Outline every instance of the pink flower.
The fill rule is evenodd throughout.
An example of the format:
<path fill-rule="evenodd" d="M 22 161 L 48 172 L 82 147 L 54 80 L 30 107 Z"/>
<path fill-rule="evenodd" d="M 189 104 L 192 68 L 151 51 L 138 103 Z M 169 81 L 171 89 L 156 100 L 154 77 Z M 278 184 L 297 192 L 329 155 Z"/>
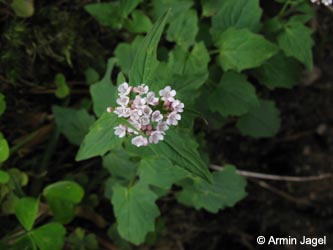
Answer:
<path fill-rule="evenodd" d="M 181 115 L 174 111 L 175 112 L 172 112 L 168 115 L 166 123 L 169 125 L 177 125 L 179 120 L 181 120 Z"/>
<path fill-rule="evenodd" d="M 148 116 L 150 116 L 151 112 L 152 114 L 152 109 L 148 106 L 147 105 L 142 108 L 143 115 Z"/>
<path fill-rule="evenodd" d="M 159 141 L 164 139 L 164 132 L 158 131 L 155 131 L 151 132 L 151 133 L 149 137 L 149 142 L 152 143 L 157 144 Z"/>
<path fill-rule="evenodd" d="M 164 132 L 162 131 L 166 131 L 170 128 L 169 127 L 166 122 L 162 121 L 158 122 L 158 123 L 156 127 L 156 130 L 160 131 Z"/>
<path fill-rule="evenodd" d="M 133 145 L 138 146 L 136 147 L 144 146 L 148 145 L 148 140 L 144 137 L 140 135 L 141 136 L 138 136 L 134 137 L 131 141 Z"/>
<path fill-rule="evenodd" d="M 153 92 L 149 92 L 146 97 L 146 100 L 147 104 L 154 106 L 156 106 L 158 104 L 159 100 L 159 98 L 155 97 L 155 93 Z"/>
<path fill-rule="evenodd" d="M 175 100 L 171 105 L 174 111 L 179 112 L 183 112 L 184 104 L 178 100 Z"/>
<path fill-rule="evenodd" d="M 152 114 L 152 118 L 151 118 L 153 122 L 158 122 L 162 120 L 163 118 L 163 117 L 160 111 L 158 110 L 154 111 Z"/>
<path fill-rule="evenodd" d="M 141 98 L 141 97 L 137 95 L 134 100 L 133 103 L 135 107 L 135 108 L 140 109 L 141 109 L 145 106 L 146 102 L 146 99 L 145 98 Z"/>
<path fill-rule="evenodd" d="M 171 87 L 170 86 L 166 86 L 164 89 L 159 91 L 159 95 L 160 95 L 162 100 L 172 102 L 174 101 L 174 96 L 176 95 L 176 91 L 171 89 Z"/>
<path fill-rule="evenodd" d="M 118 115 L 118 117 L 125 117 L 125 118 L 130 116 L 131 109 L 130 108 L 122 107 L 116 107 L 114 111 L 114 113 Z"/>
<path fill-rule="evenodd" d="M 119 95 L 128 95 L 130 93 L 131 89 L 131 87 L 127 84 L 129 83 L 125 82 L 121 84 L 118 88 Z"/>
<path fill-rule="evenodd" d="M 114 127 L 115 131 L 115 135 L 116 135 L 120 138 L 124 137 L 126 134 L 126 126 L 120 124 L 119 126 Z"/>
<path fill-rule="evenodd" d="M 128 105 L 129 101 L 129 97 L 127 96 L 122 96 L 124 95 L 120 96 L 117 100 L 117 103 L 122 106 L 124 107 Z"/>
<path fill-rule="evenodd" d="M 140 94 L 138 95 L 142 95 L 148 93 L 149 89 L 149 87 L 147 85 L 143 84 L 142 84 L 138 86 L 133 88 L 133 90 L 134 92 Z"/>
<path fill-rule="evenodd" d="M 143 125 L 149 125 L 150 124 L 150 120 L 148 116 L 144 116 L 140 118 L 140 124 Z"/>

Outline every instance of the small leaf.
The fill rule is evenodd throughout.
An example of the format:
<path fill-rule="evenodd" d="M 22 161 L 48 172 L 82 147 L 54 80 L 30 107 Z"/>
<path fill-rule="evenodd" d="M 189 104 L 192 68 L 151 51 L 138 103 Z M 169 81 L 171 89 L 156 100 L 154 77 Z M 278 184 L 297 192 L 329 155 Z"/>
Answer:
<path fill-rule="evenodd" d="M 3 137 L 1 133 L 0 134 L 0 163 L 4 162 L 5 161 L 9 158 L 10 152 L 9 146 L 7 140 L 4 138 Z"/>
<path fill-rule="evenodd" d="M 52 222 L 44 225 L 32 231 L 30 236 L 33 240 L 40 250 L 59 250 L 63 249 L 64 242 L 65 238 L 66 230 L 63 225 L 59 224 L 61 223 Z"/>
<path fill-rule="evenodd" d="M 155 203 L 157 196 L 146 186 L 139 183 L 131 187 L 126 188 L 119 185 L 114 186 L 113 191 L 112 202 L 115 215 L 117 222 L 117 228 L 119 233 L 121 237 L 137 245 L 144 242 L 146 236 L 148 232 L 154 231 L 155 227 L 155 218 L 159 215 L 159 211 L 157 206 Z"/>
<path fill-rule="evenodd" d="M 139 10 L 135 10 L 131 15 L 132 20 L 128 19 L 127 18 L 124 22 L 124 27 L 129 31 L 132 33 L 143 33 L 147 32 L 151 29 L 153 25 L 151 21 L 148 16 L 146 16 L 144 12 Z"/>
<path fill-rule="evenodd" d="M 163 15 L 166 11 L 170 10 L 169 18 L 168 18 L 167 22 L 171 21 L 175 18 L 188 10 L 194 4 L 193 0 L 154 0 L 152 1 L 153 7 L 153 15 L 156 19 Z"/>
<path fill-rule="evenodd" d="M 123 18 L 126 18 L 140 3 L 144 0 L 121 0 L 120 3 L 120 11 L 122 15 Z"/>
<path fill-rule="evenodd" d="M 69 95 L 70 91 L 70 90 L 66 82 L 65 76 L 62 74 L 57 74 L 55 77 L 55 81 L 54 79 L 57 88 L 55 93 L 56 97 L 61 98 L 61 99 L 67 97 Z"/>
<path fill-rule="evenodd" d="M 189 172 L 177 166 L 173 166 L 170 160 L 162 157 L 152 157 L 150 158 L 145 158 L 141 160 L 139 167 L 139 174 L 140 182 L 162 188 L 163 189 L 170 189 L 172 184 L 187 176 L 190 176 Z"/>
<path fill-rule="evenodd" d="M 13 0 L 13 3 L 12 1 L 11 6 L 17 16 L 25 18 L 30 17 L 34 14 L 34 1 L 32 0 Z"/>
<path fill-rule="evenodd" d="M 90 86 L 90 92 L 92 97 L 93 103 L 93 109 L 96 115 L 99 117 L 106 111 L 107 107 L 114 106 L 116 105 L 117 92 L 117 88 L 112 84 L 111 79 L 111 75 L 115 62 L 116 64 L 116 60 L 115 58 L 111 58 L 108 60 L 106 72 L 103 78 L 97 83 Z"/>
<path fill-rule="evenodd" d="M 89 85 L 91 85 L 97 82 L 100 78 L 99 73 L 94 69 L 90 67 L 91 68 L 86 69 L 84 73 L 86 81 Z"/>
<path fill-rule="evenodd" d="M 219 58 L 219 62 L 225 72 L 226 71 L 232 69 L 239 72 L 245 69 L 254 68 L 259 66 L 264 63 L 267 59 L 271 58 L 278 50 L 276 46 L 272 43 L 265 39 L 263 36 L 255 34 L 245 29 L 238 30 L 233 28 L 229 28 L 226 32 L 222 33 L 217 42 L 217 45 L 219 48 L 220 53 Z"/>
<path fill-rule="evenodd" d="M 237 202 L 244 198 L 246 194 L 245 189 L 246 184 L 246 180 L 242 177 L 237 174 L 234 166 L 230 165 L 226 165 L 224 170 L 217 172 L 213 172 L 212 176 L 213 180 L 211 184 L 204 181 L 196 177 L 191 184 L 183 184 L 183 190 L 177 194 L 178 201 L 187 205 L 193 206 L 197 209 L 203 208 L 210 212 L 215 213 L 222 209 L 226 207 L 230 207 L 234 206 Z"/>
<path fill-rule="evenodd" d="M 60 181 L 49 185 L 43 190 L 43 194 L 45 197 L 54 215 L 55 219 L 62 223 L 66 223 L 70 222 L 73 218 L 75 213 L 75 209 L 74 205 L 80 202 L 84 195 L 84 191 L 82 187 L 78 184 L 74 182 L 70 181 Z"/>
<path fill-rule="evenodd" d="M 181 46 L 188 47 L 194 44 L 195 42 L 196 36 L 198 32 L 198 18 L 195 10 L 189 10 L 179 15 L 170 21 L 170 24 L 167 30 L 167 40 L 174 42 L 179 45 Z"/>
<path fill-rule="evenodd" d="M 211 111 L 218 111 L 221 115 L 225 116 L 234 115 L 242 115 L 248 112 L 251 108 L 260 105 L 256 95 L 255 88 L 249 83 L 244 75 L 237 73 L 228 71 L 224 74 L 221 81 L 215 90 L 213 90 L 211 94 L 208 98 L 208 103 Z"/>
<path fill-rule="evenodd" d="M 17 201 L 15 205 L 15 214 L 18 219 L 23 227 L 29 232 L 32 228 L 38 212 L 39 206 L 39 200 L 29 197 L 24 197 Z"/>
<path fill-rule="evenodd" d="M 108 3 L 95 3 L 89 4 L 84 6 L 84 9 L 92 16 L 102 25 L 111 27 L 115 29 L 120 29 L 122 26 L 122 19 L 121 15 L 119 2 L 112 2 Z"/>
<path fill-rule="evenodd" d="M 6 102 L 5 97 L 1 92 L 0 95 L 0 116 L 3 114 L 6 108 Z"/>
<path fill-rule="evenodd" d="M 85 136 L 88 132 L 90 127 L 94 122 L 95 120 L 93 116 L 89 115 L 85 109 L 77 110 L 68 108 L 64 108 L 59 106 L 53 106 L 52 108 L 55 118 L 57 126 L 62 134 L 64 134 L 71 143 L 76 145 L 80 145 L 83 140 Z"/>
<path fill-rule="evenodd" d="M 237 126 L 242 134 L 257 138 L 271 137 L 275 135 L 278 131 L 280 127 L 280 114 L 273 101 L 261 100 L 259 106 L 251 109 L 249 113 L 241 117 L 237 123 Z"/>
<path fill-rule="evenodd" d="M 9 182 L 10 178 L 10 176 L 7 172 L 0 170 L 0 184 L 5 184 Z"/>
<path fill-rule="evenodd" d="M 270 89 L 279 88 L 285 88 L 289 89 L 296 85 L 299 80 L 301 76 L 302 70 L 301 66 L 295 59 L 286 57 L 283 53 L 279 53 L 274 56 L 267 61 L 257 69 L 255 71 L 255 75 L 258 79 L 260 83 L 266 86 Z"/>
<path fill-rule="evenodd" d="M 311 35 L 312 34 L 311 29 L 307 27 L 303 24 L 299 22 L 289 22 L 284 26 L 284 30 L 277 38 L 280 48 L 284 51 L 287 56 L 290 56 L 295 58 L 304 64 L 305 64 L 308 69 L 312 69 L 313 65 L 313 61 L 312 52 L 313 41 Z"/>
<path fill-rule="evenodd" d="M 142 83 L 146 83 L 150 81 L 149 80 L 158 63 L 157 58 L 157 49 L 158 43 L 161 37 L 168 15 L 169 11 L 168 11 L 159 18 L 152 28 L 148 33 L 145 38 L 142 42 L 136 53 L 129 76 L 131 85 L 138 85 Z"/>
<path fill-rule="evenodd" d="M 98 156 L 102 156 L 106 153 L 111 150 L 119 147 L 122 141 L 122 140 L 114 134 L 114 127 L 119 124 L 119 118 L 113 113 L 109 113 L 105 112 L 92 126 L 89 131 L 89 132 L 85 137 L 81 145 L 78 153 L 76 157 L 77 161 L 88 159 L 92 157 Z"/>

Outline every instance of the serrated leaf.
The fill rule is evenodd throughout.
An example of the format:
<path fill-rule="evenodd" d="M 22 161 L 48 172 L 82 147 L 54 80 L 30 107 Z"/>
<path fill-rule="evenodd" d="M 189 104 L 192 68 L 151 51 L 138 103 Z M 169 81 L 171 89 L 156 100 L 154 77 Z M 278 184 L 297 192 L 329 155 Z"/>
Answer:
<path fill-rule="evenodd" d="M 158 64 L 157 55 L 157 49 L 158 43 L 161 37 L 168 15 L 169 11 L 165 12 L 157 21 L 152 28 L 147 34 L 145 38 L 142 42 L 136 53 L 131 69 L 129 76 L 130 81 L 131 85 L 138 85 L 142 83 L 148 83 L 151 76 L 153 72 Z"/>
<path fill-rule="evenodd" d="M 247 81 L 246 76 L 235 72 L 229 71 L 224 74 L 217 88 L 212 91 L 211 95 L 207 98 L 209 107 L 210 107 L 211 111 L 215 111 L 219 112 L 222 116 L 238 115 L 242 115 L 248 112 L 251 108 L 260 105 L 256 94 L 255 88 Z"/>
<path fill-rule="evenodd" d="M 302 69 L 300 65 L 297 61 L 292 58 L 288 58 L 282 53 L 278 53 L 278 54 L 269 59 L 254 72 L 255 75 L 258 79 L 260 83 L 266 86 L 270 89 L 279 88 L 285 88 L 289 89 L 296 85 L 300 78 L 301 77 Z"/>
<path fill-rule="evenodd" d="M 43 190 L 43 194 L 47 201 L 53 213 L 56 220 L 63 223 L 68 223 L 73 219 L 75 212 L 75 204 L 79 203 L 82 199 L 84 195 L 84 190 L 80 185 L 75 182 L 71 181 L 60 181 L 49 185 Z"/>
<path fill-rule="evenodd" d="M 6 139 L 2 137 L 1 132 L 0 134 L 0 163 L 6 161 L 9 157 L 10 153 L 10 149 L 8 143 Z"/>
<path fill-rule="evenodd" d="M 174 42 L 179 45 L 181 46 L 188 47 L 194 44 L 195 42 L 196 36 L 198 32 L 198 18 L 195 10 L 189 10 L 175 17 L 175 18 L 170 21 L 170 24 L 167 30 L 167 40 Z"/>
<path fill-rule="evenodd" d="M 219 55 L 219 62 L 225 72 L 226 71 L 231 69 L 239 72 L 245 69 L 254 68 L 259 66 L 274 55 L 278 50 L 276 46 L 272 43 L 267 40 L 262 36 L 251 32 L 246 29 L 239 29 L 230 28 L 226 32 L 222 33 L 218 40 L 216 45 L 219 47 L 220 54 Z"/>
<path fill-rule="evenodd" d="M 30 236 L 33 240 L 40 250 L 59 250 L 63 249 L 64 242 L 65 238 L 66 230 L 63 225 L 59 223 L 53 222 L 46 224 L 34 230 L 30 233 Z"/>
<path fill-rule="evenodd" d="M 18 219 L 23 227 L 29 232 L 32 228 L 38 212 L 39 206 L 39 200 L 29 197 L 25 197 L 18 200 L 15 205 L 15 214 Z"/>
<path fill-rule="evenodd" d="M 279 46 L 285 53 L 288 56 L 294 57 L 305 65 L 308 69 L 312 69 L 313 65 L 313 61 L 312 52 L 313 41 L 311 35 L 312 34 L 311 29 L 307 27 L 303 24 L 299 22 L 288 22 L 284 27 L 283 33 L 282 31 L 277 38 Z"/>
<path fill-rule="evenodd" d="M 232 27 L 240 29 L 245 28 L 254 32 L 258 30 L 260 26 L 260 20 L 262 13 L 262 11 L 259 5 L 259 0 L 236 0 L 238 1 L 230 0 L 225 0 L 221 1 L 215 1 L 220 2 L 219 7 L 218 13 L 212 17 L 212 27 L 211 31 L 212 35 L 216 38 L 220 32 L 223 32 Z"/>
<path fill-rule="evenodd" d="M 10 178 L 10 176 L 7 172 L 0 170 L 0 184 L 5 184 L 9 182 Z"/>
<path fill-rule="evenodd" d="M 190 175 L 189 172 L 179 167 L 172 164 L 171 161 L 163 157 L 153 157 L 149 158 L 145 158 L 141 160 L 138 170 L 140 182 L 144 183 L 148 185 L 153 185 L 160 188 L 165 189 L 170 189 L 171 185 L 176 182 L 185 177 Z"/>
<path fill-rule="evenodd" d="M 122 26 L 122 19 L 121 15 L 119 2 L 112 2 L 108 3 L 95 3 L 89 4 L 84 6 L 84 9 L 92 16 L 102 25 L 111 27 L 115 29 L 120 29 Z"/>
<path fill-rule="evenodd" d="M 194 179 L 192 184 L 187 184 L 183 185 L 183 190 L 177 194 L 178 201 L 187 205 L 193 206 L 197 209 L 203 208 L 210 212 L 215 213 L 222 209 L 226 207 L 230 207 L 234 206 L 237 202 L 244 198 L 246 194 L 245 189 L 246 183 L 245 179 L 237 174 L 234 166 L 230 165 L 226 165 L 222 171 L 212 173 L 212 184 L 205 182 L 198 178 Z"/>
<path fill-rule="evenodd" d="M 119 147 L 122 141 L 122 140 L 114 134 L 114 127 L 118 125 L 119 123 L 118 117 L 113 113 L 109 113 L 105 112 L 91 127 L 88 134 L 85 137 L 81 145 L 76 157 L 76 161 L 84 160 L 93 157 L 98 156 L 102 156 L 106 153 L 111 150 Z"/>
<path fill-rule="evenodd" d="M 93 103 L 93 109 L 96 115 L 99 117 L 105 112 L 107 108 L 111 106 L 113 107 L 116 105 L 117 93 L 117 88 L 112 84 L 111 79 L 111 74 L 114 66 L 117 60 L 115 58 L 111 58 L 108 60 L 106 72 L 103 78 L 97 83 L 90 86 L 90 92 L 92 97 Z"/>
<path fill-rule="evenodd" d="M 85 136 L 88 132 L 91 125 L 94 123 L 95 119 L 93 116 L 89 115 L 87 111 L 84 109 L 77 110 L 68 108 L 64 108 L 59 106 L 53 106 L 52 110 L 54 114 L 57 126 L 62 134 L 64 134 L 71 143 L 76 145 L 80 145 L 83 140 Z"/>
<path fill-rule="evenodd" d="M 191 173 L 203 179 L 208 182 L 212 181 L 211 180 L 211 175 L 206 164 L 202 160 L 199 153 L 196 148 L 196 142 L 187 134 L 182 131 L 178 131 L 171 129 L 167 131 L 167 132 L 163 143 L 159 143 L 154 145 L 150 145 L 150 147 L 154 153 L 158 156 L 166 157 L 176 165 L 187 170 Z"/>
<path fill-rule="evenodd" d="M 241 117 L 237 123 L 237 127 L 240 129 L 241 134 L 250 136 L 256 138 L 272 137 L 277 133 L 280 127 L 281 120 L 280 119 L 280 112 L 276 107 L 274 102 L 266 100 L 261 100 L 259 106 L 251 109 L 248 114 Z"/>
<path fill-rule="evenodd" d="M 56 91 L 55 93 L 56 97 L 61 98 L 61 99 L 66 97 L 70 94 L 70 90 L 68 86 L 64 75 L 59 73 L 55 76 L 55 80 L 54 81 L 56 85 Z"/>
<path fill-rule="evenodd" d="M 119 185 L 114 186 L 113 190 L 112 201 L 114 211 L 117 222 L 117 229 L 121 237 L 134 244 L 138 244 L 143 243 L 148 232 L 154 231 L 155 227 L 155 218 L 160 214 L 157 206 L 155 203 L 157 196 L 146 186 L 139 183 L 131 187 L 126 188 Z"/>
<path fill-rule="evenodd" d="M 5 97 L 1 92 L 0 95 L 0 116 L 3 114 L 6 108 L 6 102 Z"/>
<path fill-rule="evenodd" d="M 124 27 L 129 31 L 132 33 L 144 33 L 149 31 L 152 27 L 153 26 L 151 21 L 148 16 L 146 16 L 144 12 L 139 10 L 135 10 L 131 15 L 131 21 L 130 19 L 126 19 L 124 22 Z"/>

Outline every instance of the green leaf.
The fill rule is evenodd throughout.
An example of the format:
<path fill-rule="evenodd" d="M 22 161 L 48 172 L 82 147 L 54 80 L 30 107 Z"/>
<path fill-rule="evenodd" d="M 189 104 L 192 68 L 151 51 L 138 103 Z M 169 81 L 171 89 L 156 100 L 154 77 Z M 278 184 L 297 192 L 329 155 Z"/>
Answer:
<path fill-rule="evenodd" d="M 75 182 L 69 181 L 61 181 L 51 184 L 44 188 L 43 193 L 53 213 L 56 220 L 63 223 L 68 223 L 73 219 L 75 212 L 75 204 L 79 203 L 82 199 L 84 195 L 84 190 L 80 185 Z"/>
<path fill-rule="evenodd" d="M 87 68 L 84 73 L 86 82 L 90 85 L 91 85 L 97 82 L 100 78 L 99 73 L 94 69 L 90 67 L 91 68 Z"/>
<path fill-rule="evenodd" d="M 85 136 L 88 132 L 91 125 L 94 123 L 95 119 L 93 116 L 89 115 L 87 111 L 84 109 L 77 110 L 68 108 L 64 108 L 59 106 L 52 106 L 52 110 L 54 114 L 57 126 L 62 134 L 64 134 L 71 143 L 76 145 L 80 145 L 83 140 Z"/>
<path fill-rule="evenodd" d="M 111 27 L 115 29 L 120 29 L 122 26 L 122 19 L 121 15 L 119 2 L 112 2 L 108 3 L 96 3 L 85 5 L 84 8 L 88 13 L 92 16 L 102 25 Z"/>
<path fill-rule="evenodd" d="M 39 207 L 39 200 L 29 197 L 24 197 L 17 201 L 15 205 L 15 214 L 18 219 L 23 227 L 28 231 L 32 229 L 35 219 L 36 219 Z"/>
<path fill-rule="evenodd" d="M 201 0 L 202 10 L 202 16 L 206 17 L 210 17 L 216 15 L 217 13 L 220 9 L 224 2 L 225 1 L 209 0 Z"/>
<path fill-rule="evenodd" d="M 211 175 L 206 164 L 202 160 L 199 153 L 196 149 L 197 148 L 197 144 L 190 135 L 183 131 L 178 131 L 171 129 L 167 131 L 167 132 L 163 143 L 154 144 L 149 146 L 157 156 L 166 157 L 176 165 L 187 170 L 191 173 L 195 175 L 200 177 L 206 181 L 211 182 Z"/>
<path fill-rule="evenodd" d="M 97 240 L 95 235 L 91 233 L 90 234 L 86 234 L 85 230 L 81 228 L 77 228 L 69 235 L 68 240 L 70 246 L 71 244 L 71 249 L 76 250 L 97 250 L 99 249 Z"/>
<path fill-rule="evenodd" d="M 5 97 L 1 92 L 0 95 L 0 116 L 3 114 L 6 108 L 6 102 Z"/>
<path fill-rule="evenodd" d="M 246 184 L 246 180 L 242 177 L 237 174 L 234 166 L 230 165 L 226 165 L 222 171 L 217 172 L 213 172 L 212 177 L 213 179 L 212 184 L 205 182 L 198 178 L 193 179 L 193 183 L 183 185 L 183 190 L 177 194 L 178 201 L 187 205 L 193 206 L 197 209 L 203 208 L 210 212 L 215 213 L 222 209 L 226 207 L 231 207 L 246 196 L 245 188 Z"/>
<path fill-rule="evenodd" d="M 120 43 L 116 48 L 114 54 L 115 52 L 115 56 L 117 59 L 117 63 L 120 67 L 123 73 L 127 75 L 128 75 L 132 66 L 135 55 L 136 52 L 141 45 L 143 39 L 141 36 L 137 36 L 131 44 L 125 43 Z"/>
<path fill-rule="evenodd" d="M 274 56 L 267 61 L 257 69 L 255 70 L 254 74 L 258 79 L 260 83 L 266 86 L 270 89 L 279 88 L 285 88 L 289 89 L 296 85 L 300 78 L 301 77 L 302 69 L 300 65 L 297 61 L 292 58 L 287 58 L 283 53 L 279 53 Z"/>
<path fill-rule="evenodd" d="M 122 15 L 123 18 L 126 18 L 143 0 L 120 0 L 120 11 Z"/>
<path fill-rule="evenodd" d="M 237 123 L 237 126 L 242 134 L 257 138 L 271 137 L 275 135 L 278 131 L 280 127 L 280 114 L 273 101 L 261 100 L 259 106 L 251 109 L 249 113 L 241 117 Z"/>
<path fill-rule="evenodd" d="M 208 104 L 211 110 L 219 112 L 222 116 L 237 115 L 242 115 L 248 112 L 251 108 L 260 105 L 256 95 L 255 88 L 247 81 L 246 76 L 241 74 L 229 71 L 224 74 L 221 81 L 215 90 L 213 90 L 211 94 L 208 98 Z"/>
<path fill-rule="evenodd" d="M 219 10 L 217 14 L 212 17 L 212 26 L 211 33 L 215 38 L 221 32 L 223 32 L 232 27 L 240 29 L 245 28 L 252 31 L 258 31 L 260 24 L 260 20 L 262 13 L 262 11 L 259 5 L 259 0 L 236 0 L 238 1 L 230 0 L 225 0 L 221 1 L 215 1 L 220 3 Z"/>
<path fill-rule="evenodd" d="M 170 9 L 170 13 L 167 22 L 171 21 L 176 17 L 187 11 L 194 4 L 193 0 L 153 0 L 153 15 L 156 19 L 161 16 L 167 11 Z"/>
<path fill-rule="evenodd" d="M 85 137 L 81 145 L 78 153 L 76 157 L 77 161 L 88 159 L 92 157 L 98 156 L 102 156 L 110 150 L 118 148 L 121 144 L 122 140 L 114 134 L 114 127 L 119 124 L 119 118 L 113 113 L 109 113 L 105 112 L 92 126 L 89 131 L 89 132 Z"/>
<path fill-rule="evenodd" d="M 155 69 L 158 64 L 157 55 L 157 49 L 158 43 L 161 37 L 168 15 L 169 11 L 168 11 L 159 18 L 152 28 L 148 33 L 138 49 L 134 58 L 129 77 L 131 85 L 138 85 L 142 83 L 148 83 L 151 76 Z"/>
<path fill-rule="evenodd" d="M 139 173 L 140 182 L 162 188 L 163 189 L 170 189 L 171 185 L 176 182 L 190 175 L 187 171 L 179 167 L 172 164 L 171 161 L 163 157 L 152 157 L 150 158 L 145 158 L 141 160 L 138 171 Z"/>
<path fill-rule="evenodd" d="M 9 182 L 10 178 L 10 176 L 7 172 L 0 170 L 0 184 L 5 184 Z"/>
<path fill-rule="evenodd" d="M 11 4 L 11 6 L 17 16 L 25 18 L 30 17 L 34 14 L 34 1 L 32 0 L 13 0 Z"/>
<path fill-rule="evenodd" d="M 55 77 L 55 81 L 54 79 L 57 88 L 55 93 L 56 97 L 60 98 L 61 99 L 66 97 L 70 94 L 70 90 L 68 86 L 64 75 L 59 73 Z"/>
<path fill-rule="evenodd" d="M 7 140 L 4 138 L 3 137 L 1 133 L 0 134 L 0 163 L 5 161 L 9 158 L 10 152 L 9 146 Z"/>
<path fill-rule="evenodd" d="M 99 117 L 105 112 L 108 107 L 113 106 L 113 108 L 116 104 L 117 94 L 117 88 L 112 84 L 111 79 L 111 74 L 113 70 L 114 64 L 116 63 L 116 59 L 115 58 L 111 58 L 108 60 L 106 72 L 103 78 L 97 83 L 90 86 L 90 92 L 92 97 L 93 103 L 93 109 L 96 115 Z"/>
<path fill-rule="evenodd" d="M 196 11 L 191 9 L 177 16 L 173 19 L 171 21 L 169 26 L 167 30 L 167 40 L 174 42 L 179 45 L 181 46 L 188 47 L 194 44 L 199 29 L 198 26 L 198 18 L 196 12 Z"/>
<path fill-rule="evenodd" d="M 153 25 L 151 21 L 148 16 L 146 16 L 144 12 L 139 10 L 135 10 L 131 15 L 131 18 L 133 19 L 126 19 L 124 22 L 124 27 L 129 31 L 132 33 L 145 33 L 149 31 L 152 27 Z"/>
<path fill-rule="evenodd" d="M 259 66 L 274 55 L 278 50 L 276 46 L 272 43 L 265 39 L 263 36 L 255 34 L 245 29 L 239 29 L 230 28 L 226 32 L 222 33 L 217 42 L 217 45 L 219 48 L 220 53 L 219 58 L 219 62 L 223 69 L 226 71 L 231 69 L 239 72 L 245 69 L 254 68 Z"/>
<path fill-rule="evenodd" d="M 126 188 L 119 185 L 114 186 L 113 191 L 112 202 L 115 215 L 117 222 L 117 228 L 119 233 L 121 237 L 137 245 L 144 242 L 146 236 L 148 232 L 154 231 L 155 227 L 155 218 L 159 215 L 159 211 L 157 206 L 155 203 L 157 196 L 146 186 L 139 183 L 131 187 Z"/>
<path fill-rule="evenodd" d="M 40 250 L 59 250 L 63 249 L 64 242 L 65 238 L 66 230 L 63 225 L 59 224 L 61 223 L 52 222 L 44 225 L 32 231 L 30 234 L 31 237 Z"/>
<path fill-rule="evenodd" d="M 285 53 L 288 56 L 294 57 L 305 65 L 309 69 L 313 69 L 313 64 L 312 49 L 313 41 L 311 35 L 312 34 L 311 29 L 307 27 L 303 24 L 299 22 L 289 22 L 284 26 L 284 30 L 279 35 L 277 39 L 280 47 Z"/>

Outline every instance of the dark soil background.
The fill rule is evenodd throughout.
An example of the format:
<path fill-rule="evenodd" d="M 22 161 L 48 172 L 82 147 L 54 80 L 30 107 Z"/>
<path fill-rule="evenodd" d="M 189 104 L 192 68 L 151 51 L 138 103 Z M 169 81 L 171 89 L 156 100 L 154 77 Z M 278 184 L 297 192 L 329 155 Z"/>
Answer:
<path fill-rule="evenodd" d="M 6 94 L 7 109 L 1 121 L 0 128 L 12 144 L 18 143 L 26 136 L 37 130 L 38 136 L 18 151 L 10 160 L 10 164 L 28 173 L 32 181 L 46 175 L 40 172 L 40 166 L 54 127 L 51 106 L 61 102 L 54 95 L 55 87 L 53 81 L 55 74 L 61 72 L 65 74 L 73 91 L 70 100 L 67 100 L 69 106 L 78 106 L 83 98 L 89 98 L 88 86 L 84 82 L 84 70 L 91 65 L 103 75 L 105 61 L 110 55 L 118 42 L 130 40 L 126 33 L 114 32 L 100 26 L 82 10 L 82 6 L 92 1 L 74 1 L 58 0 L 51 4 L 44 1 L 36 1 L 36 14 L 27 20 L 16 18 L 4 5 L 0 4 L 0 29 L 2 34 L 0 48 L 0 91 Z M 215 215 L 178 205 L 172 197 L 163 198 L 159 203 L 167 228 L 154 246 L 142 246 L 137 249 L 177 250 L 266 249 L 314 249 L 301 246 L 261 246 L 256 243 L 257 236 L 294 237 L 301 239 L 303 235 L 310 237 L 318 237 L 327 236 L 327 245 L 315 249 L 333 250 L 333 179 L 305 182 L 294 182 L 248 179 L 248 196 L 234 207 L 226 209 Z M 235 126 L 227 126 L 219 130 L 209 131 L 208 149 L 211 153 L 213 163 L 220 165 L 227 163 L 235 164 L 239 169 L 276 175 L 309 176 L 332 172 L 333 165 L 333 15 L 327 8 L 316 8 L 316 17 L 311 24 L 314 30 L 315 41 L 314 54 L 316 68 L 311 72 L 304 72 L 304 77 L 297 86 L 290 90 L 276 90 L 265 94 L 274 99 L 281 111 L 282 119 L 282 127 L 278 135 L 271 139 L 256 140 L 240 136 Z M 100 169 L 100 161 L 95 159 L 87 162 L 78 164 L 73 161 L 77 148 L 69 145 L 64 138 L 60 138 L 50 161 L 49 171 L 43 182 L 47 183 L 79 170 L 95 176 Z M 83 225 L 103 240 L 107 240 L 105 230 L 98 229 L 91 223 L 75 219 L 74 224 Z M 113 222 L 111 205 L 103 200 L 99 207 L 101 214 L 107 214 L 106 220 Z M 103 196 L 103 188 L 100 184 L 95 192 Z M 36 192 L 39 186 L 30 185 L 31 192 Z M 66 58 L 63 52 L 67 49 L 70 53 L 70 59 Z"/>

